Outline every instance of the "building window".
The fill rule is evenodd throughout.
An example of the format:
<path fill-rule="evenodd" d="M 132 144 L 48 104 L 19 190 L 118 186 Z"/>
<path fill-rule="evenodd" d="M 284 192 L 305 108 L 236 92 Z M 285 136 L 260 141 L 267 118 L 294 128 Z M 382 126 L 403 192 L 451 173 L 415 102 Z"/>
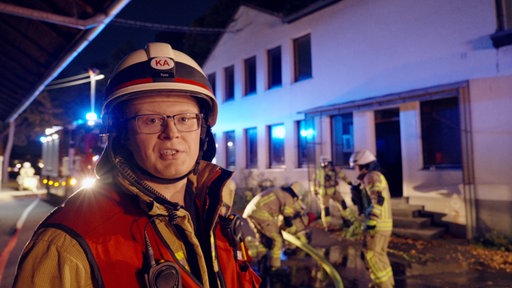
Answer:
<path fill-rule="evenodd" d="M 256 56 L 254 56 L 244 60 L 245 83 L 244 88 L 244 95 L 248 95 L 254 93 L 256 93 Z"/>
<path fill-rule="evenodd" d="M 214 73 L 209 73 L 207 77 L 211 87 L 214 95 L 216 94 L 216 74 Z"/>
<path fill-rule="evenodd" d="M 491 37 L 494 47 L 498 48 L 512 44 L 512 0 L 496 0 L 496 8 L 497 26 L 496 33 L 492 34 Z"/>
<path fill-rule="evenodd" d="M 246 168 L 250 169 L 252 168 L 256 168 L 258 167 L 257 150 L 257 129 L 258 128 L 254 127 L 253 128 L 249 128 L 245 130 L 246 156 Z"/>
<path fill-rule="evenodd" d="M 281 54 L 281 47 L 279 46 L 274 48 L 267 51 L 268 71 L 268 89 L 280 86 L 282 85 L 282 77 Z"/>
<path fill-rule="evenodd" d="M 350 157 L 354 150 L 353 137 L 354 139 L 353 130 L 353 113 L 346 113 L 344 114 L 336 115 L 331 117 L 332 141 L 332 159 L 333 163 L 337 166 L 348 166 Z"/>
<path fill-rule="evenodd" d="M 270 160 L 270 168 L 283 168 L 285 164 L 285 156 L 284 152 L 285 148 L 284 142 L 285 138 L 285 128 L 284 124 L 277 124 L 275 125 L 269 126 L 270 144 L 269 142 Z"/>
<path fill-rule="evenodd" d="M 225 67 L 224 70 L 224 76 L 225 80 L 224 85 L 224 101 L 226 102 L 234 99 L 234 67 L 232 64 L 231 66 Z"/>
<path fill-rule="evenodd" d="M 225 138 L 226 164 L 226 168 L 230 170 L 234 170 L 235 168 L 236 163 L 235 144 L 235 131 L 228 131 L 226 132 L 225 133 Z"/>
<path fill-rule="evenodd" d="M 218 145 L 216 140 L 214 139 L 218 139 L 216 137 L 216 133 L 212 133 L 213 142 L 215 143 L 215 149 L 214 153 L 216 154 L 217 148 L 218 150 Z M 214 157 L 211 162 L 215 164 L 217 164 L 217 159 L 214 155 Z"/>
<path fill-rule="evenodd" d="M 314 147 L 314 142 L 316 133 L 314 127 L 314 123 L 313 118 L 308 118 L 310 119 L 301 120 L 297 122 L 298 161 L 298 167 L 302 168 L 307 167 L 307 165 L 311 163 L 310 159 L 313 159 L 315 154 Z"/>
<path fill-rule="evenodd" d="M 424 169 L 451 168 L 461 168 L 461 149 L 460 116 L 459 105 L 457 96 L 448 98 L 426 101 L 420 103 L 421 115 L 421 126 Z"/>
<path fill-rule="evenodd" d="M 312 76 L 312 69 L 311 46 L 311 41 L 310 34 L 294 39 L 293 43 L 294 53 L 294 70 L 295 82 L 311 78 Z"/>

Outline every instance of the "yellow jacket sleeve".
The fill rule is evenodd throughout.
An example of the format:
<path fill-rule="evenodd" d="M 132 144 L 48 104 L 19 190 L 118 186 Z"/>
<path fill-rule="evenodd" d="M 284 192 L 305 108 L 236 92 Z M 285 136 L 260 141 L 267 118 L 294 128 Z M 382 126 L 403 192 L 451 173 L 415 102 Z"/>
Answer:
<path fill-rule="evenodd" d="M 57 229 L 47 228 L 39 231 L 26 246 L 21 257 L 21 261 L 18 265 L 15 280 L 13 287 L 19 288 L 24 287 L 92 287 L 92 280 L 90 277 L 90 268 L 83 250 L 75 240 L 67 234 L 62 231 Z"/>

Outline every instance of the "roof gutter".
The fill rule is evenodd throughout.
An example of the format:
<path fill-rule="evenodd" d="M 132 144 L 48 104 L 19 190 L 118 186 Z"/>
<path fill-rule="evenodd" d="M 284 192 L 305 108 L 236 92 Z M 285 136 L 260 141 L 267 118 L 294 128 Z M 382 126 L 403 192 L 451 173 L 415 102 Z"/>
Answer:
<path fill-rule="evenodd" d="M 106 14 L 102 13 L 89 19 L 96 19 L 101 18 L 100 22 L 93 24 L 89 23 L 81 26 L 84 30 L 88 27 L 93 27 L 85 33 L 80 42 L 74 45 L 69 51 L 55 66 L 39 84 L 27 98 L 23 101 L 21 106 L 16 109 L 6 120 L 7 122 L 11 122 L 15 120 L 38 96 L 47 85 L 52 80 L 63 70 L 67 67 L 67 66 L 112 20 L 131 0 L 118 0 L 113 3 L 106 12 Z M 82 21 L 76 20 L 77 23 Z M 3 8 L 1 4 L 0 9 Z M 90 22 L 86 20 L 85 22 Z"/>

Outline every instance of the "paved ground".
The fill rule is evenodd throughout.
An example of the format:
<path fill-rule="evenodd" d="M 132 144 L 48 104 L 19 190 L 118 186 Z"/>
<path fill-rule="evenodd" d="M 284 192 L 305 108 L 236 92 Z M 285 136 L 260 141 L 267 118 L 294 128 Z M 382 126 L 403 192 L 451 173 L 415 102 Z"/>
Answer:
<path fill-rule="evenodd" d="M 479 251 L 465 240 L 447 237 L 442 239 L 431 241 L 415 241 L 394 237 L 390 245 L 390 256 L 395 274 L 396 287 L 512 287 L 512 270 L 505 269 L 512 266 L 511 252 L 500 254 L 500 259 L 491 260 L 496 254 Z M 0 193 L 0 248 L 2 252 L 0 262 L 5 261 L 4 266 L 0 271 L 0 288 L 6 288 L 11 287 L 17 259 L 22 248 L 31 235 L 34 228 L 39 222 L 54 207 L 42 199 L 38 201 L 38 195 L 3 189 Z M 313 234 L 311 245 L 323 253 L 339 272 L 343 280 L 344 287 L 367 287 L 369 280 L 368 275 L 360 258 L 360 241 L 349 241 L 343 238 L 339 232 L 329 233 L 322 230 L 313 225 Z M 293 255 L 283 256 L 285 265 L 289 268 L 288 282 L 274 287 L 332 287 L 328 280 L 323 281 L 326 277 L 325 273 L 313 259 L 300 253 Z M 16 234 L 16 228 L 28 206 L 33 206 L 25 216 L 22 227 Z M 10 245 L 14 245 L 11 254 L 7 256 L 6 248 Z M 13 244 L 13 235 L 18 237 Z M 501 268 L 492 264 L 503 264 Z"/>
<path fill-rule="evenodd" d="M 448 236 L 442 239 L 427 241 L 416 241 L 408 239 L 393 237 L 390 246 L 389 256 L 392 263 L 397 287 L 512 287 L 512 256 L 510 252 L 506 254 L 508 267 L 499 269 L 492 268 L 493 264 L 504 259 L 485 260 L 479 256 L 490 250 L 485 249 L 484 253 L 479 252 L 474 254 L 476 247 L 465 240 L 452 238 Z M 342 272 L 349 280 L 351 274 Z M 362 287 L 346 285 L 346 287 Z M 345 243 L 346 240 L 339 240 Z"/>

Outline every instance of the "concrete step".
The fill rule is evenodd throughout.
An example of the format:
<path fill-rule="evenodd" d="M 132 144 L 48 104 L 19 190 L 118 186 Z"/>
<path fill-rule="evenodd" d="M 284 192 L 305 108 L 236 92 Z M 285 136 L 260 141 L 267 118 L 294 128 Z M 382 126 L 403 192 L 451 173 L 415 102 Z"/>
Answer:
<path fill-rule="evenodd" d="M 418 229 L 425 228 L 431 226 L 432 222 L 430 218 L 422 217 L 409 217 L 397 216 L 393 215 L 393 227 L 400 228 L 414 229 Z"/>
<path fill-rule="evenodd" d="M 444 234 L 445 233 L 445 229 L 444 228 L 436 227 L 427 227 L 418 229 L 400 228 L 395 228 L 394 226 L 393 230 L 393 234 L 397 236 L 410 238 L 414 239 L 425 240 L 429 240 L 438 238 Z"/>
<path fill-rule="evenodd" d="M 424 207 L 420 205 L 406 205 L 408 206 L 393 207 L 392 205 L 392 209 L 393 217 L 397 216 L 398 217 L 408 217 L 410 218 L 422 216 L 421 215 L 424 210 Z"/>
<path fill-rule="evenodd" d="M 424 210 L 424 206 L 422 205 L 412 205 L 408 203 L 408 198 L 404 197 L 400 198 L 391 198 L 391 206 L 393 214 L 393 217 L 397 216 L 400 217 L 410 217 L 408 218 L 417 217 L 421 215 L 421 214 Z"/>

